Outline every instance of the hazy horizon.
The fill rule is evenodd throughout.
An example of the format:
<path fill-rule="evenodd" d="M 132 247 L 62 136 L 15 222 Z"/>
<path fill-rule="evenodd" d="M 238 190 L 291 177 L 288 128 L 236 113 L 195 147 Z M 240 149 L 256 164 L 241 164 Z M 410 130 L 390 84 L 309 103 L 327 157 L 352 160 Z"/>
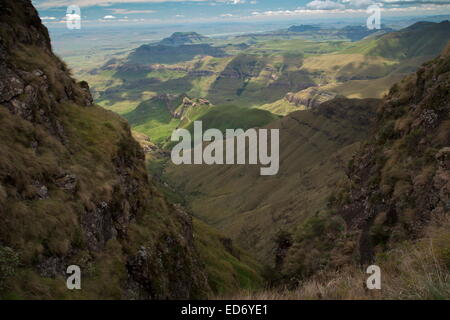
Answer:
<path fill-rule="evenodd" d="M 382 18 L 392 19 L 398 17 L 402 18 L 439 15 L 450 15 L 450 1 L 446 0 L 399 0 L 383 0 L 379 1 L 365 0 L 283 0 L 279 1 L 265 0 L 196 0 L 192 1 L 174 0 L 81 0 L 77 1 L 61 0 L 33 0 L 45 25 L 55 28 L 59 25 L 64 27 L 68 5 L 77 5 L 81 7 L 81 19 L 83 24 L 87 26 L 150 25 L 166 25 L 231 22 L 256 23 L 294 21 L 304 23 L 336 21 L 352 21 L 364 23 L 368 15 L 366 11 L 369 6 L 375 4 L 381 7 Z"/>

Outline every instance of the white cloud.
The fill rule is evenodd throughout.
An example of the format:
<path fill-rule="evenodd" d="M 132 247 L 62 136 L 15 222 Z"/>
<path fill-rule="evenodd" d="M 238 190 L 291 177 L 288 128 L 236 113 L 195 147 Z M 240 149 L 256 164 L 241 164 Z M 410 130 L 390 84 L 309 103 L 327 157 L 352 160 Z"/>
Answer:
<path fill-rule="evenodd" d="M 41 17 L 41 20 L 55 20 L 58 18 L 54 17 L 50 17 L 44 16 L 46 17 Z"/>
<path fill-rule="evenodd" d="M 315 0 L 311 2 L 310 2 L 306 5 L 308 9 L 319 10 L 330 10 L 341 9 L 345 9 L 345 5 L 342 4 L 334 1 L 328 0 Z"/>
<path fill-rule="evenodd" d="M 232 14 L 228 14 L 230 13 L 226 14 L 222 14 L 219 16 L 224 17 L 231 17 L 234 15 Z"/>
<path fill-rule="evenodd" d="M 291 10 L 263 11 L 255 11 L 250 14 L 255 18 L 274 17 L 292 16 L 311 15 L 324 16 L 324 14 L 351 14 L 360 15 L 360 14 L 367 15 L 366 7 L 361 4 L 363 2 L 357 2 L 353 0 L 349 0 L 346 2 L 353 2 L 353 8 L 350 4 L 344 5 L 335 1 L 325 0 L 316 0 L 309 3 L 316 3 L 321 2 L 317 5 Z M 450 10 L 450 4 L 427 4 L 427 5 L 403 7 L 386 8 L 384 5 L 381 9 L 385 14 L 391 13 L 404 14 L 420 11 L 426 11 L 430 12 L 435 11 Z M 324 6 L 323 2 L 333 2 L 330 4 Z M 360 5 L 363 7 L 357 8 L 356 6 Z M 332 4 L 337 2 L 338 6 Z"/>
<path fill-rule="evenodd" d="M 382 0 L 379 2 L 386 3 L 392 3 L 405 5 L 418 4 L 422 4 L 420 3 L 427 4 L 431 4 L 435 5 L 444 4 L 442 5 L 450 4 L 450 1 L 448 0 Z"/>
<path fill-rule="evenodd" d="M 96 5 L 103 6 L 109 6 L 115 3 L 122 3 L 120 4 L 129 3 L 153 3 L 176 2 L 186 2 L 186 0 L 77 0 L 75 4 L 81 7 L 96 6 Z M 42 0 L 35 3 L 35 7 L 44 9 L 48 8 L 61 7 L 66 7 L 74 4 L 74 0 Z M 212 0 L 191 0 L 189 1 L 202 2 L 207 2 Z"/>
<path fill-rule="evenodd" d="M 116 19 L 116 17 L 112 15 L 107 15 L 102 18 L 105 20 L 109 20 Z"/>
<path fill-rule="evenodd" d="M 207 1 L 210 2 L 210 5 L 217 5 L 219 3 L 223 3 L 233 5 L 243 4 L 247 3 L 247 0 L 211 0 Z M 201 1 L 203 0 L 199 0 Z"/>
<path fill-rule="evenodd" d="M 81 16 L 77 14 L 66 14 L 65 16 L 59 19 L 58 18 L 54 19 L 50 19 L 45 21 L 47 23 L 65 23 L 68 21 L 73 21 L 71 22 L 77 21 L 81 21 Z M 41 20 L 43 19 L 42 17 Z"/>
<path fill-rule="evenodd" d="M 81 18 L 81 16 L 77 14 L 66 14 L 65 18 L 68 20 L 80 20 Z"/>
<path fill-rule="evenodd" d="M 147 14 L 157 12 L 153 10 L 133 10 L 114 8 L 110 8 L 109 11 L 112 11 L 113 14 L 119 14 L 123 15 L 128 14 Z"/>
<path fill-rule="evenodd" d="M 376 3 L 375 2 L 371 0 L 342 0 L 342 3 L 345 3 L 348 7 L 355 8 L 367 8 L 371 5 Z"/>
<path fill-rule="evenodd" d="M 414 11 L 417 6 L 423 6 L 430 7 L 442 5 L 444 6 L 450 3 L 450 0 L 313 0 L 306 5 L 306 8 L 313 10 L 342 10 L 363 9 L 367 9 L 370 5 L 377 4 L 381 7 L 383 7 L 383 4 L 396 6 L 398 8 L 410 8 Z"/>

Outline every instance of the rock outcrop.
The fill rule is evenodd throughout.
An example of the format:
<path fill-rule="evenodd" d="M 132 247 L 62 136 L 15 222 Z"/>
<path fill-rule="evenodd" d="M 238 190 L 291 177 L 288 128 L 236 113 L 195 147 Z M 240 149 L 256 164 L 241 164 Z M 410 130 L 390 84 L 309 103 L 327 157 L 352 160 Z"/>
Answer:
<path fill-rule="evenodd" d="M 184 97 L 182 102 L 180 106 L 172 113 L 174 118 L 176 118 L 183 119 L 183 118 L 190 109 L 195 108 L 201 106 L 211 106 L 211 104 L 207 99 L 199 98 L 190 98 L 186 96 L 187 97 Z"/>
<path fill-rule="evenodd" d="M 304 106 L 308 109 L 314 108 L 323 102 L 328 101 L 334 99 L 337 95 L 336 93 L 324 91 L 316 87 L 310 87 L 310 88 L 300 91 L 296 93 L 286 93 L 285 99 L 292 104 L 296 106 Z"/>
<path fill-rule="evenodd" d="M 442 225 L 450 212 L 450 118 L 450 44 L 441 56 L 423 65 L 417 72 L 393 86 L 378 108 L 377 117 L 370 134 L 348 164 L 347 179 L 342 179 L 337 189 L 329 196 L 326 208 L 298 225 L 293 243 L 286 254 L 281 271 L 289 279 L 295 278 L 300 280 L 316 275 L 358 264 L 366 266 L 383 259 L 389 251 L 394 253 L 404 244 L 413 243 L 424 236 L 428 225 L 433 221 L 433 226 Z M 328 102 L 318 106 L 322 109 Z"/>
<path fill-rule="evenodd" d="M 27 120 L 44 125 L 61 138 L 64 136 L 61 125 L 54 112 L 58 104 L 71 101 L 83 106 L 92 106 L 92 100 L 87 83 L 77 84 L 70 76 L 66 65 L 53 54 L 47 29 L 42 25 L 37 13 L 33 6 L 27 6 L 22 0 L 14 4 L 7 1 L 0 4 L 0 103 L 13 113 Z"/>
<path fill-rule="evenodd" d="M 402 240 L 420 237 L 422 228 L 432 219 L 450 213 L 450 168 L 449 164 L 450 150 L 450 90 L 450 44 L 441 56 L 425 64 L 412 76 L 393 86 L 380 109 L 376 130 L 374 136 L 355 157 L 351 163 L 348 174 L 351 181 L 348 201 L 340 207 L 340 212 L 349 228 L 360 231 L 358 250 L 361 262 L 370 262 L 375 254 Z"/>

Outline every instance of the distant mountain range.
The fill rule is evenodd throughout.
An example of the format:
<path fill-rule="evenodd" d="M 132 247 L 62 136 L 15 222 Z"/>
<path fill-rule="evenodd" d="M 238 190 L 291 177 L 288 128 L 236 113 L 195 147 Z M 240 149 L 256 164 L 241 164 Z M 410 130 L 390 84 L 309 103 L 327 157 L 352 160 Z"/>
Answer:
<path fill-rule="evenodd" d="M 292 32 L 299 32 L 312 31 L 316 31 L 320 29 L 321 28 L 317 26 L 307 25 L 299 25 L 297 26 L 295 25 L 288 28 L 287 31 Z"/>
<path fill-rule="evenodd" d="M 218 57 L 223 57 L 227 55 L 221 48 L 217 48 L 207 44 L 178 44 L 176 45 L 171 43 L 170 45 L 164 44 L 148 45 L 144 45 L 138 48 L 128 56 L 128 61 L 132 63 L 148 64 L 161 63 L 169 64 L 184 61 L 188 61 L 199 55 Z"/>
<path fill-rule="evenodd" d="M 382 34 L 394 31 L 392 28 L 388 28 L 383 26 L 379 29 L 369 29 L 365 26 L 346 26 L 342 28 L 336 29 L 328 29 L 328 28 L 311 25 L 300 25 L 296 26 L 292 26 L 287 29 L 287 32 L 298 33 L 306 35 L 308 34 L 312 35 L 317 34 L 321 34 L 325 36 L 327 34 L 332 35 L 336 37 L 341 37 L 345 39 L 349 39 L 351 41 L 357 41 L 374 34 Z"/>
<path fill-rule="evenodd" d="M 175 32 L 169 37 L 165 38 L 158 42 L 159 45 L 164 45 L 177 46 L 191 44 L 205 43 L 206 42 L 211 41 L 211 39 L 195 32 Z"/>
<path fill-rule="evenodd" d="M 105 80 L 118 85 L 108 85 L 106 90 L 96 94 L 109 104 L 133 101 L 134 107 L 126 107 L 130 118 L 137 106 L 151 106 L 153 102 L 143 102 L 138 99 L 143 91 L 156 95 L 167 94 L 207 99 L 213 105 L 234 105 L 241 108 L 256 107 L 280 115 L 317 105 L 311 101 L 323 102 L 336 96 L 343 96 L 351 98 L 381 98 L 394 83 L 410 72 L 414 71 L 423 62 L 440 52 L 450 38 L 449 22 L 445 21 L 440 23 L 418 23 L 398 31 L 383 30 L 384 34 L 374 33 L 362 40 L 355 42 L 317 42 L 298 39 L 285 39 L 276 34 L 248 39 L 240 36 L 219 42 L 202 36 L 194 32 L 176 33 L 156 43 L 139 47 L 123 59 L 112 58 L 102 68 L 91 72 L 95 83 L 97 75 L 106 74 Z M 153 131 L 155 141 L 162 142 L 177 121 L 173 119 L 163 123 L 157 121 L 171 115 L 164 109 L 155 108 L 152 114 L 154 125 L 146 124 L 141 119 L 133 124 L 147 134 Z M 368 29 L 360 27 L 347 27 L 335 30 L 357 34 Z M 310 30 L 305 32 L 323 32 L 302 24 L 297 30 Z M 153 130 L 158 123 L 168 130 Z M 157 110 L 164 113 L 161 118 L 156 114 Z M 421 39 L 416 44 L 415 39 Z"/>

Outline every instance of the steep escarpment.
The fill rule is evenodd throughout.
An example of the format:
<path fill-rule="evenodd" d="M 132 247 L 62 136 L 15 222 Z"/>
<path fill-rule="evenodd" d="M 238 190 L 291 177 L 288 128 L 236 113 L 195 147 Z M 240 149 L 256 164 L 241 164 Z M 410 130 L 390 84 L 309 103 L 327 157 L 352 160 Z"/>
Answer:
<path fill-rule="evenodd" d="M 309 88 L 296 93 L 286 93 L 285 99 L 290 103 L 298 107 L 300 106 L 304 106 L 307 108 L 313 108 L 324 102 L 335 98 L 338 94 L 331 92 L 321 91 L 314 87 Z"/>
<path fill-rule="evenodd" d="M 448 219 L 450 211 L 450 122 L 449 118 L 450 104 L 450 46 L 439 57 L 426 63 L 414 74 L 393 86 L 378 110 L 378 115 L 373 134 L 364 143 L 349 163 L 347 171 L 347 177 L 329 198 L 327 208 L 316 214 L 298 226 L 296 232 L 289 237 L 290 246 L 285 255 L 281 269 L 283 274 L 291 278 L 304 279 L 321 273 L 333 271 L 355 265 L 376 263 L 389 270 L 390 281 L 398 285 L 396 295 L 409 294 L 416 296 L 448 298 L 448 276 L 450 240 L 448 230 Z M 426 243 L 420 239 L 427 238 Z"/>
<path fill-rule="evenodd" d="M 26 120 L 43 125 L 53 133 L 58 135 L 61 140 L 65 136 L 54 111 L 57 109 L 57 104 L 67 101 L 72 101 L 79 105 L 88 106 L 93 103 L 86 83 L 78 84 L 70 77 L 69 72 L 65 64 L 52 53 L 49 35 L 47 30 L 42 24 L 34 8 L 21 1 L 17 3 L 1 2 L 1 15 L 0 70 L 2 77 L 0 86 L 1 92 L 0 103 L 9 109 L 11 113 L 15 114 Z"/>
<path fill-rule="evenodd" d="M 341 205 L 339 212 L 344 218 L 348 226 L 362 230 L 359 242 L 359 254 L 362 262 L 370 262 L 375 254 L 403 240 L 420 237 L 422 228 L 432 219 L 450 212 L 450 46 L 441 56 L 423 65 L 416 74 L 405 79 L 391 88 L 390 92 L 380 109 L 376 133 L 363 149 L 358 153 L 350 164 L 349 175 L 352 184 L 348 192 L 348 201 Z"/>
<path fill-rule="evenodd" d="M 203 266 L 194 247 L 192 219 L 182 208 L 170 204 L 147 177 L 142 149 L 131 136 L 129 127 L 123 119 L 93 104 L 87 83 L 73 80 L 65 64 L 53 54 L 48 33 L 29 0 L 1 1 L 0 8 L 0 216 L 0 298 L 190 298 L 204 296 L 210 292 Z M 82 290 L 69 291 L 66 287 L 66 270 L 69 265 L 77 265 L 81 268 Z"/>

